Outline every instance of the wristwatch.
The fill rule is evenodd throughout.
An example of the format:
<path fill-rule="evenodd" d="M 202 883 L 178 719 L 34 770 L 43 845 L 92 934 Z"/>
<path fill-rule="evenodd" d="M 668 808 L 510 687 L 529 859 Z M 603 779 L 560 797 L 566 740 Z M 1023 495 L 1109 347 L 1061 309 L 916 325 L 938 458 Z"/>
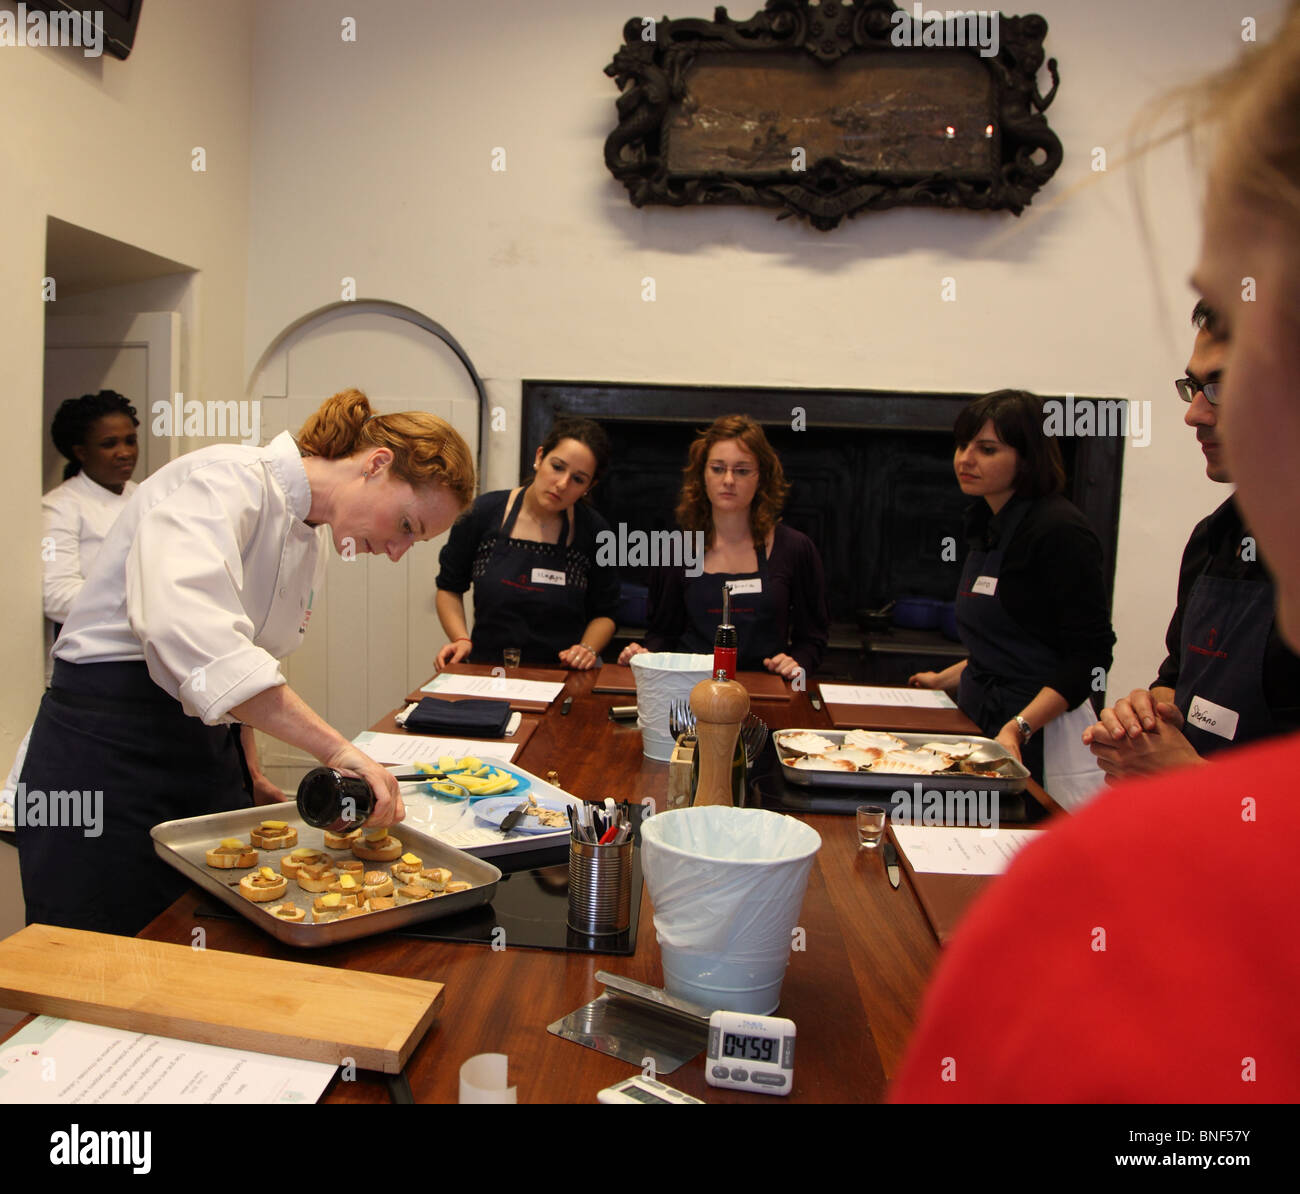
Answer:
<path fill-rule="evenodd" d="M 1016 715 L 1013 719 L 1018 728 L 1021 738 L 1022 744 L 1027 744 L 1035 732 L 1028 722 L 1021 715 Z"/>

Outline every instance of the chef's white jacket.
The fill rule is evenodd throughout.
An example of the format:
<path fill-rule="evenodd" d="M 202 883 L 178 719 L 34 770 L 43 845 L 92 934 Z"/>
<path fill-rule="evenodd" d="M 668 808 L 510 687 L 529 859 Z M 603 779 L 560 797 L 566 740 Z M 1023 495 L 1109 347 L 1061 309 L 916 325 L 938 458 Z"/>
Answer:
<path fill-rule="evenodd" d="M 305 524 L 312 496 L 295 440 L 285 431 L 265 447 L 219 444 L 174 460 L 142 483 L 109 533 L 79 598 L 75 601 L 54 650 L 55 658 L 74 663 L 144 660 L 153 682 L 180 702 L 186 713 L 210 725 L 233 721 L 229 709 L 284 681 L 278 661 L 300 645 L 325 560 L 319 529 Z"/>
<path fill-rule="evenodd" d="M 72 603 L 84 583 L 85 574 L 92 568 L 104 539 L 137 487 L 135 482 L 127 481 L 120 495 L 91 480 L 83 471 L 78 473 L 45 495 L 42 500 L 43 528 L 42 556 L 44 561 L 43 600 L 45 617 L 60 624 L 65 621 Z"/>

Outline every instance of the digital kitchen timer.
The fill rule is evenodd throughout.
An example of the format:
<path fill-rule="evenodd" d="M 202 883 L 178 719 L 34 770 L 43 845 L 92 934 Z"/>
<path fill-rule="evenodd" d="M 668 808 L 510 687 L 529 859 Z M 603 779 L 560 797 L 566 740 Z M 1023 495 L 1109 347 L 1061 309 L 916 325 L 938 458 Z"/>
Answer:
<path fill-rule="evenodd" d="M 705 1062 L 706 1081 L 712 1086 L 779 1095 L 788 1094 L 792 1088 L 793 1064 L 796 1030 L 794 1022 L 785 1018 L 717 1010 L 710 1015 L 708 1044 Z"/>

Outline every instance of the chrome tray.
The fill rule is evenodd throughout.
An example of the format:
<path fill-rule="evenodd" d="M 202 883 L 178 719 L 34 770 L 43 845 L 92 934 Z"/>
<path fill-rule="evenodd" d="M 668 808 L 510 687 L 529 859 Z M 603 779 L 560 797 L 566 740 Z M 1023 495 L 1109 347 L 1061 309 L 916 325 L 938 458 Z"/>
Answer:
<path fill-rule="evenodd" d="M 812 771 L 793 767 L 787 761 L 800 756 L 780 745 L 785 735 L 796 733 L 815 733 L 840 747 L 848 731 L 791 728 L 773 732 L 773 739 L 783 776 L 788 783 L 806 787 L 833 787 L 874 790 L 903 788 L 909 791 L 918 780 L 925 788 L 942 792 L 975 789 L 1008 794 L 1023 793 L 1029 776 L 1028 770 L 997 741 L 979 736 L 956 734 L 890 732 L 911 748 L 930 744 L 969 742 L 978 747 L 972 761 L 996 764 L 1003 774 L 995 778 L 956 772 L 947 772 L 925 775 L 913 773 Z"/>
<path fill-rule="evenodd" d="M 445 844 L 429 834 L 404 822 L 393 828 L 393 834 L 401 840 L 405 850 L 418 854 L 428 867 L 447 867 L 455 880 L 469 881 L 473 886 L 466 891 L 406 904 L 358 917 L 321 923 L 283 921 L 238 893 L 238 881 L 253 868 L 226 870 L 207 867 L 204 854 L 226 836 L 247 839 L 250 830 L 266 819 L 282 820 L 299 831 L 296 845 L 276 850 L 259 850 L 258 864 L 279 868 L 280 860 L 296 848 L 310 847 L 340 861 L 355 858 L 351 851 L 325 848 L 323 831 L 306 825 L 293 802 L 282 805 L 265 805 L 160 823 L 151 830 L 157 855 L 207 892 L 286 945 L 309 948 L 333 945 L 462 912 L 489 902 L 503 873 L 494 865 Z M 291 877 L 284 896 L 268 903 L 290 902 L 310 913 L 317 894 L 302 890 Z M 392 864 L 372 863 L 373 869 L 387 869 Z"/>

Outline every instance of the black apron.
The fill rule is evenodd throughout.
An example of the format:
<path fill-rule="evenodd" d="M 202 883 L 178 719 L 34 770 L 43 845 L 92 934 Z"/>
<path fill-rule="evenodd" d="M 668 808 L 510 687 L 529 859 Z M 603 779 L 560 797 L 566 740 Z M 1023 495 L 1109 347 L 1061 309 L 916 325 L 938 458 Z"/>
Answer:
<path fill-rule="evenodd" d="M 44 696 L 32 730 L 18 799 L 57 792 L 102 793 L 98 827 L 83 815 L 80 824 L 52 826 L 16 825 L 27 921 L 126 935 L 135 934 L 191 886 L 186 879 L 156 856 L 149 830 L 159 822 L 251 806 L 236 725 L 209 726 L 185 714 L 180 704 L 152 682 L 143 661 L 76 665 L 55 659 L 52 683 Z"/>
<path fill-rule="evenodd" d="M 1030 634 L 1008 614 L 995 590 L 1005 551 L 1030 508 L 1026 500 L 1010 511 L 995 549 L 969 551 L 956 600 L 956 616 L 961 639 L 969 652 L 968 664 L 961 674 L 957 706 L 989 737 L 993 737 L 1049 683 L 1059 666 L 1059 652 Z M 1043 783 L 1043 733 L 1036 733 L 1022 749 L 1022 760 L 1037 782 Z M 993 592 L 975 592 L 976 584 L 982 589 L 993 588 Z"/>
<path fill-rule="evenodd" d="M 1263 689 L 1264 658 L 1274 619 L 1274 587 L 1269 581 L 1201 576 L 1194 582 L 1183 618 L 1178 679 L 1174 702 L 1187 719 L 1183 732 L 1198 754 L 1206 756 L 1228 746 L 1266 737 L 1278 732 Z M 1206 701 L 1238 714 L 1235 728 L 1219 711 L 1203 708 Z M 1207 728 L 1212 720 L 1221 734 Z"/>
<path fill-rule="evenodd" d="M 474 580 L 474 621 L 470 661 L 500 665 L 504 648 L 519 647 L 522 663 L 537 666 L 561 666 L 557 654 L 580 642 L 586 627 L 588 568 L 568 546 L 569 516 L 566 510 L 558 544 L 510 538 L 524 497 L 522 488 L 511 505 L 504 524 L 496 531 L 493 549 L 482 574 Z"/>
<path fill-rule="evenodd" d="M 764 671 L 763 660 L 786 652 L 788 645 L 781 636 L 774 610 L 765 544 L 755 544 L 758 570 L 747 574 L 701 573 L 697 577 L 684 577 L 684 597 L 686 612 L 686 626 L 680 649 L 692 653 L 709 653 L 713 651 L 716 630 L 722 619 L 723 586 L 725 582 L 758 580 L 762 588 L 756 593 L 733 593 L 730 606 L 731 622 L 736 627 L 738 641 L 737 670 Z"/>

